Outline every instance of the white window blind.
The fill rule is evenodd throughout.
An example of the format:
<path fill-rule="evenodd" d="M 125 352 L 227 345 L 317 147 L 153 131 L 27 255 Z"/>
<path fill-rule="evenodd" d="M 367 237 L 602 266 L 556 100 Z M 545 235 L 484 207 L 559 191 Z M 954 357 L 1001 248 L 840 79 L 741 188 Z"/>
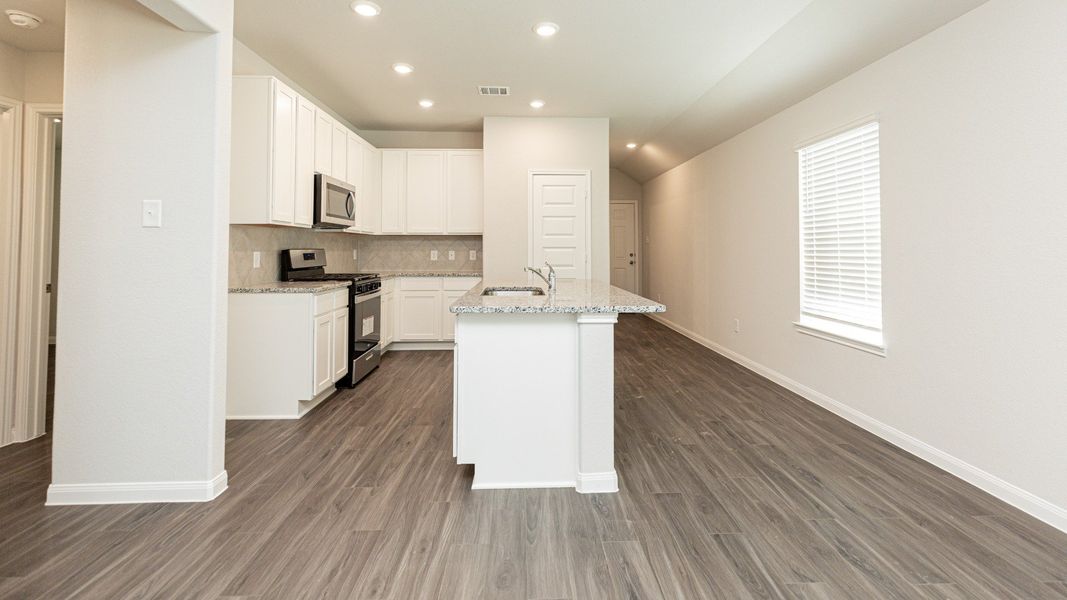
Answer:
<path fill-rule="evenodd" d="M 799 149 L 802 274 L 799 325 L 813 327 L 829 334 L 880 347 L 882 343 L 882 289 L 879 154 L 879 124 L 872 122 Z"/>

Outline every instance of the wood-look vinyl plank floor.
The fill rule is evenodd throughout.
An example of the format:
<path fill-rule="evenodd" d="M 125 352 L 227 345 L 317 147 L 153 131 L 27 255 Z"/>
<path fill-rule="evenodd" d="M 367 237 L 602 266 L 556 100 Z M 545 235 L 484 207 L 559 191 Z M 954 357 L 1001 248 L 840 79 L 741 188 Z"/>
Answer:
<path fill-rule="evenodd" d="M 0 598 L 314 598 L 573 599 L 782 598 L 802 600 L 898 598 L 1067 599 L 1067 536 L 642 316 L 623 315 L 616 329 L 616 450 L 621 492 L 585 496 L 568 489 L 471 491 L 472 467 L 455 465 L 451 452 L 451 353 L 399 352 L 386 354 L 381 368 L 354 390 L 343 390 L 300 421 L 230 422 L 227 426 L 228 491 L 211 503 L 60 507 L 42 506 L 51 471 L 50 436 L 0 449 Z"/>

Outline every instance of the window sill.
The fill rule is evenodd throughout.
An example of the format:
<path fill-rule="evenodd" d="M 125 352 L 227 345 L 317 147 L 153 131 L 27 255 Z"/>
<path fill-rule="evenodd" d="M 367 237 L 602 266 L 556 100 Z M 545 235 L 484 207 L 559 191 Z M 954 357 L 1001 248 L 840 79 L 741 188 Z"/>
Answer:
<path fill-rule="evenodd" d="M 793 323 L 799 333 L 840 344 L 882 357 L 886 357 L 886 348 L 880 332 L 875 332 L 830 321 L 805 317 L 800 321 Z"/>

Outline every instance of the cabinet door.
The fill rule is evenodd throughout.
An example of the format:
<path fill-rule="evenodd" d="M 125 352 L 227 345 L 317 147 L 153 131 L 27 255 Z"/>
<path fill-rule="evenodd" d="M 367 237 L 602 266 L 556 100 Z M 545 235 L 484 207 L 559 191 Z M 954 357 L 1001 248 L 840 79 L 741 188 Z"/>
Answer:
<path fill-rule="evenodd" d="M 402 150 L 384 150 L 381 154 L 382 167 L 381 172 L 381 233 L 403 233 L 405 229 L 405 215 L 406 151 Z"/>
<path fill-rule="evenodd" d="M 462 291 L 443 291 L 441 330 L 441 339 L 450 341 L 455 339 L 455 319 L 456 315 L 450 312 L 449 307 L 453 303 L 466 293 Z"/>
<path fill-rule="evenodd" d="M 314 332 L 314 355 L 313 359 L 314 393 L 316 395 L 327 389 L 334 383 L 333 376 L 334 371 L 332 362 L 333 334 L 334 327 L 332 314 L 328 313 L 315 319 Z"/>
<path fill-rule="evenodd" d="M 347 177 L 346 181 L 356 189 L 356 196 L 354 225 L 347 230 L 351 232 L 365 232 L 364 222 L 366 217 L 367 192 L 365 183 L 363 154 L 364 152 L 362 139 L 349 132 L 346 139 L 347 149 L 346 153 L 347 161 L 346 171 Z"/>
<path fill-rule="evenodd" d="M 363 216 L 363 231 L 369 233 L 381 233 L 381 152 L 367 144 L 363 149 L 363 192 L 362 196 Z"/>
<path fill-rule="evenodd" d="M 296 169 L 296 134 L 298 95 L 290 88 L 279 82 L 274 81 L 274 96 L 272 116 L 273 122 L 271 181 L 271 222 L 281 224 L 293 224 L 295 211 L 296 189 L 295 185 Z"/>
<path fill-rule="evenodd" d="M 332 175 L 333 156 L 333 145 L 332 141 L 334 125 L 333 119 L 326 113 L 320 109 L 316 109 L 315 142 L 315 171 L 327 175 Z"/>
<path fill-rule="evenodd" d="M 332 314 L 333 346 L 332 359 L 332 381 L 335 382 L 346 374 L 349 371 L 348 354 L 349 311 L 347 305 L 345 308 L 336 310 Z"/>
<path fill-rule="evenodd" d="M 447 164 L 446 185 L 446 227 L 448 233 L 459 234 L 481 233 L 483 229 L 483 156 L 481 151 L 448 151 L 446 155 Z"/>
<path fill-rule="evenodd" d="M 313 223 L 314 197 L 315 148 L 316 105 L 301 96 L 298 102 L 296 124 L 296 171 L 295 182 L 296 190 L 294 224 L 310 227 Z"/>
<path fill-rule="evenodd" d="M 394 318 L 394 304 L 395 298 L 394 294 L 390 293 L 381 295 L 381 346 L 384 348 L 393 341 Z"/>
<path fill-rule="evenodd" d="M 348 130 L 342 125 L 334 120 L 333 124 L 332 143 L 332 157 L 331 176 L 342 181 L 348 181 L 348 177 L 347 170 L 348 166 L 347 157 L 347 147 Z"/>
<path fill-rule="evenodd" d="M 441 291 L 402 291 L 398 293 L 399 302 L 397 324 L 398 328 L 396 341 L 440 341 L 441 315 Z"/>
<path fill-rule="evenodd" d="M 444 233 L 444 204 L 445 156 L 443 151 L 419 151 L 408 151 L 406 186 L 406 233 Z"/>

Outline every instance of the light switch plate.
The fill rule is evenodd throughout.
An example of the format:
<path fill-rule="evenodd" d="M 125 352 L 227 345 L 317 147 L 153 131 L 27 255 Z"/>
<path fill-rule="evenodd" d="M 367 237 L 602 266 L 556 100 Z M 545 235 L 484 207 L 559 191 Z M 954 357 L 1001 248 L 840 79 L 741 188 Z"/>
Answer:
<path fill-rule="evenodd" d="M 142 213 L 142 227 L 151 228 L 160 228 L 162 225 L 162 200 L 143 200 Z"/>
<path fill-rule="evenodd" d="M 357 249 L 353 249 L 352 252 L 352 258 L 353 260 L 357 260 Z"/>
<path fill-rule="evenodd" d="M 438 259 L 438 251 L 436 250 L 431 250 L 430 253 L 430 260 L 433 261 L 437 261 Z"/>
<path fill-rule="evenodd" d="M 448 253 L 448 260 L 450 261 L 454 261 L 455 259 L 455 251 L 453 250 L 449 250 Z"/>
<path fill-rule="evenodd" d="M 477 259 L 477 251 L 475 250 L 470 250 L 469 253 L 469 260 L 473 260 L 472 261 Z"/>
<path fill-rule="evenodd" d="M 253 251 L 253 268 L 256 269 L 261 268 L 261 252 L 257 251 Z"/>

